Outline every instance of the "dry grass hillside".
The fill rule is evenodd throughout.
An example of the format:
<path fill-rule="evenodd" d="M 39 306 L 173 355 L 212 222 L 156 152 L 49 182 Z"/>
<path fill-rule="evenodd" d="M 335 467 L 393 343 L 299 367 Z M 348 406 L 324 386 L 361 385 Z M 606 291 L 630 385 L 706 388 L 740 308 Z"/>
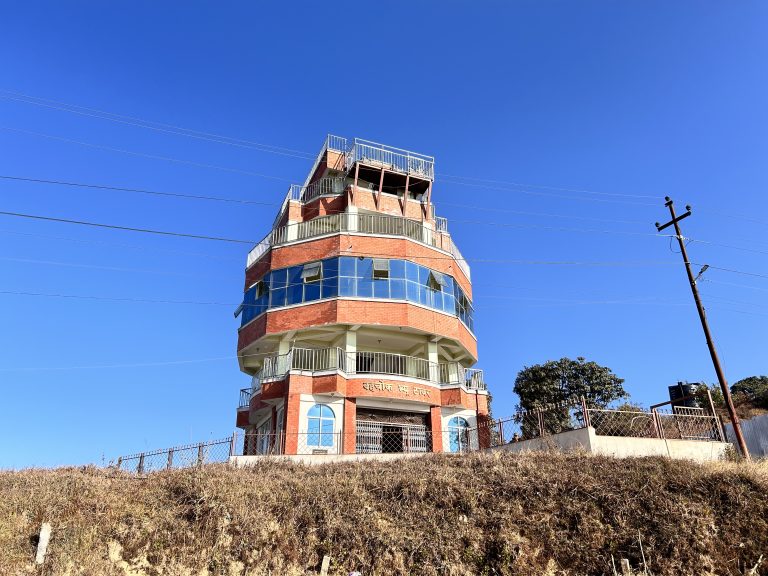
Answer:
<path fill-rule="evenodd" d="M 324 554 L 332 558 L 330 573 L 457 575 L 469 574 L 572 575 L 613 574 L 611 557 L 628 559 L 642 574 L 643 552 L 651 574 L 767 574 L 768 561 L 755 569 L 762 554 L 768 556 L 768 470 L 757 465 L 727 464 L 698 465 L 655 458 L 621 460 L 590 456 L 539 453 L 521 456 L 502 455 L 436 456 L 385 463 L 366 463 L 304 467 L 275 463 L 239 470 L 221 466 L 159 473 L 143 478 L 94 468 L 0 472 L 0 575 L 263 575 L 318 574 Z M 33 563 L 37 533 L 43 520 L 54 525 L 46 563 L 39 569 Z"/>

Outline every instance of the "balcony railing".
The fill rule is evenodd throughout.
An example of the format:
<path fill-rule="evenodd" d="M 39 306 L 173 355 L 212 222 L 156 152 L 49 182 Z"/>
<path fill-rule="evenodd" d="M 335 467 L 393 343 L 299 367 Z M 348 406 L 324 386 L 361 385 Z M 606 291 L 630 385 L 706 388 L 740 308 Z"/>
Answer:
<path fill-rule="evenodd" d="M 346 169 L 350 168 L 357 162 L 363 163 L 377 167 L 383 167 L 390 170 L 412 175 L 434 181 L 434 158 L 432 157 L 385 145 L 360 139 L 355 139 L 351 147 L 346 153 Z"/>
<path fill-rule="evenodd" d="M 263 382 L 283 379 L 291 370 L 306 372 L 340 371 L 348 376 L 360 374 L 374 374 L 412 378 L 443 386 L 460 385 L 472 390 L 486 390 L 482 370 L 466 368 L 457 362 L 435 363 L 422 358 L 392 353 L 363 351 L 347 352 L 340 347 L 319 349 L 295 348 L 286 354 L 265 357 L 263 365 L 259 372 L 253 376 L 253 386 L 241 391 L 240 407 L 248 406 L 251 396 L 258 393 Z M 246 390 L 248 398 L 243 405 Z"/>
<path fill-rule="evenodd" d="M 467 277 L 470 278 L 470 269 L 465 260 L 453 242 L 450 235 L 444 232 L 438 232 L 426 226 L 422 222 L 401 217 L 375 214 L 340 213 L 316 218 L 304 222 L 292 223 L 276 228 L 252 249 L 247 258 L 247 267 L 257 262 L 271 247 L 325 235 L 340 233 L 356 233 L 406 237 L 424 244 L 446 251 L 456 258 L 457 264 Z"/>

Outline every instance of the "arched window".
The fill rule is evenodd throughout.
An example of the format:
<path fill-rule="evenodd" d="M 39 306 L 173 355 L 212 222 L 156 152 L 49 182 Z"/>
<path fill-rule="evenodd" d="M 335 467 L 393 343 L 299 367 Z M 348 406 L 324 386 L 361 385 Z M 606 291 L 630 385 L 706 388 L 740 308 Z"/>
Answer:
<path fill-rule="evenodd" d="M 307 445 L 310 447 L 328 447 L 333 446 L 334 423 L 335 417 L 331 408 L 324 404 L 316 404 L 308 411 L 308 424 Z"/>
<path fill-rule="evenodd" d="M 457 416 L 450 419 L 448 425 L 449 447 L 450 452 L 462 452 L 467 450 L 469 445 L 468 438 L 468 433 L 469 425 L 466 419 Z"/>

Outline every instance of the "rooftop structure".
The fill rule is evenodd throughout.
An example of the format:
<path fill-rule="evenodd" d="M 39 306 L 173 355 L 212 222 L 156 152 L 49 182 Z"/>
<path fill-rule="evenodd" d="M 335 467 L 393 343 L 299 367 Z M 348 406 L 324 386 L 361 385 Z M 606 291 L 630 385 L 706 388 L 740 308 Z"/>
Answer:
<path fill-rule="evenodd" d="M 432 157 L 360 139 L 352 140 L 328 135 L 303 185 L 290 186 L 270 231 L 247 255 L 244 303 L 239 308 L 238 356 L 241 370 L 252 376 L 252 386 L 241 391 L 236 424 L 248 433 L 245 454 L 339 454 L 398 452 L 459 451 L 468 440 L 466 430 L 483 422 L 488 413 L 487 392 L 482 372 L 473 367 L 477 359 L 477 343 L 474 333 L 470 270 L 448 232 L 447 220 L 436 217 L 432 200 L 435 161 Z"/>

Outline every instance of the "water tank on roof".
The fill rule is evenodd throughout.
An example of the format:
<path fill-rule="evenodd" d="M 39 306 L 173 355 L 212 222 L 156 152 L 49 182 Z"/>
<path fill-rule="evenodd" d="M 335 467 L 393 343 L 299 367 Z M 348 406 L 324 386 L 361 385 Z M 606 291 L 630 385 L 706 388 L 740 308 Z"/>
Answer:
<path fill-rule="evenodd" d="M 697 402 L 695 398 L 690 398 L 683 400 L 678 400 L 687 396 L 692 396 L 699 384 L 694 383 L 692 384 L 679 382 L 675 385 L 668 387 L 670 399 L 673 407 L 690 407 L 694 408 L 698 406 Z"/>

